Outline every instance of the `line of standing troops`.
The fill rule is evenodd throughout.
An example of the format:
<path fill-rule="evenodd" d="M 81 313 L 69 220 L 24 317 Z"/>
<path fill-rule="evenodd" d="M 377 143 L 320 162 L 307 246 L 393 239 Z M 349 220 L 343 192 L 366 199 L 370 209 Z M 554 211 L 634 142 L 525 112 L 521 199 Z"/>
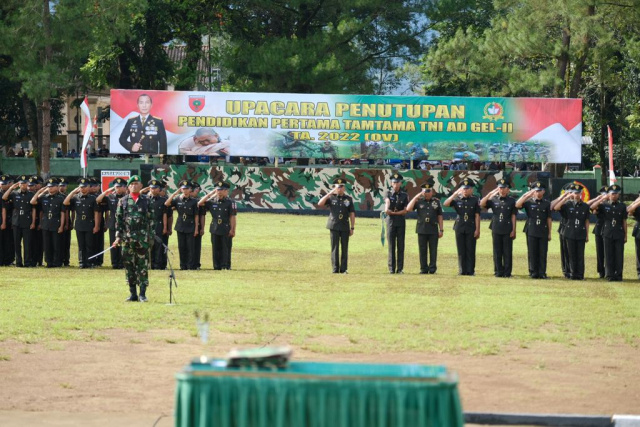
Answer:
<path fill-rule="evenodd" d="M 38 176 L 21 176 L 14 180 L 10 175 L 0 175 L 0 266 L 34 267 L 45 265 L 49 268 L 69 266 L 71 233 L 75 227 L 78 246 L 79 268 L 92 268 L 103 266 L 103 256 L 91 257 L 103 251 L 105 234 L 108 230 L 110 245 L 116 240 L 115 220 L 118 203 L 127 192 L 127 182 L 123 179 L 117 178 L 110 189 L 100 193 L 100 183 L 92 178 L 81 178 L 76 189 L 67 194 L 68 181 L 64 178 L 49 178 L 45 184 Z M 172 232 L 174 210 L 177 217 L 175 227 L 178 237 L 181 270 L 196 270 L 200 268 L 201 243 L 205 228 L 207 210 L 213 218 L 210 227 L 214 270 L 231 269 L 232 240 L 235 235 L 237 210 L 235 204 L 228 196 L 229 184 L 218 181 L 214 190 L 199 199 L 200 187 L 196 182 L 182 181 L 179 190 L 167 197 L 164 182 L 152 179 L 141 192 L 152 201 L 156 236 L 166 245 Z M 167 257 L 163 245 L 154 243 L 150 256 L 151 269 L 165 270 L 167 264 Z M 121 247 L 112 247 L 110 251 L 112 269 L 124 269 Z"/>
<path fill-rule="evenodd" d="M 492 210 L 490 227 L 492 233 L 494 272 L 495 277 L 512 277 L 513 241 L 517 236 L 516 226 L 518 210 L 526 212 L 524 231 L 527 240 L 529 276 L 535 279 L 547 279 L 547 260 L 548 244 L 552 236 L 552 211 L 559 211 L 561 218 L 558 228 L 562 269 L 565 278 L 583 281 L 585 269 L 584 254 L 586 244 L 589 240 L 590 215 L 595 213 L 597 221 L 592 232 L 595 236 L 598 274 L 609 281 L 622 281 L 625 244 L 627 240 L 627 216 L 632 215 L 638 220 L 632 234 L 636 243 L 636 263 L 638 278 L 640 277 L 640 196 L 628 208 L 620 199 L 621 188 L 617 185 L 601 188 L 599 196 L 587 202 L 582 202 L 582 187 L 574 183 L 557 199 L 550 201 L 544 198 L 546 187 L 538 180 L 517 200 L 510 196 L 510 183 L 504 179 L 498 180 L 497 187 L 481 199 L 473 195 L 474 182 L 466 178 L 443 204 L 454 209 L 457 215 L 454 226 L 458 256 L 458 275 L 475 275 L 476 243 L 480 236 L 480 214 L 482 209 Z M 403 178 L 398 172 L 391 176 L 391 189 L 385 196 L 385 221 L 387 226 L 388 254 L 388 268 L 390 274 L 403 274 L 405 241 L 406 214 L 415 210 L 417 214 L 416 231 L 418 237 L 420 274 L 436 274 L 438 242 L 444 233 L 442 206 L 433 189 L 433 183 L 422 184 L 420 192 L 412 199 L 401 189 Z M 333 189 L 320 199 L 318 206 L 330 206 L 327 227 L 331 232 L 331 258 L 334 273 L 347 273 L 349 238 L 355 230 L 355 212 L 352 198 L 345 194 L 345 179 L 336 178 Z"/>

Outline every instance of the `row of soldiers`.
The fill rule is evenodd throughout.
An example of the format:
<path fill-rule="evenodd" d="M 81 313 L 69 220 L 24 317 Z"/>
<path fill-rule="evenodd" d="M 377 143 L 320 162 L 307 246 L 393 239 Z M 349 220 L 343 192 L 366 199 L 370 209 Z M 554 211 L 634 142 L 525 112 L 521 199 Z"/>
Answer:
<path fill-rule="evenodd" d="M 494 272 L 495 277 L 511 277 L 513 242 L 517 235 L 516 226 L 518 210 L 524 210 L 527 217 L 523 231 L 527 239 L 529 274 L 531 278 L 547 279 L 547 261 L 548 243 L 552 237 L 552 211 L 559 211 L 561 218 L 558 229 L 560 243 L 562 270 L 565 277 L 574 280 L 583 280 L 585 269 L 584 256 L 585 246 L 589 239 L 591 214 L 596 214 L 597 221 L 592 232 L 595 236 L 597 257 L 597 270 L 600 278 L 605 278 L 610 281 L 621 281 L 623 273 L 624 245 L 627 240 L 627 216 L 632 215 L 640 220 L 640 197 L 627 207 L 620 199 L 621 188 L 617 185 L 601 188 L 599 196 L 587 202 L 582 201 L 582 186 L 573 183 L 562 195 L 554 200 L 545 199 L 546 186 L 540 181 L 534 182 L 529 190 L 516 200 L 510 196 L 510 183 L 504 179 L 498 180 L 496 188 L 481 199 L 473 196 L 474 182 L 465 178 L 458 189 L 444 201 L 444 207 L 452 207 L 457 214 L 454 226 L 460 275 L 475 275 L 476 243 L 480 236 L 480 216 L 482 209 L 491 210 L 491 222 L 489 227 L 492 233 Z M 435 197 L 430 183 L 422 185 L 422 192 L 411 200 L 401 189 L 402 176 L 395 173 L 392 177 L 392 190 L 387 194 L 385 209 L 387 217 L 389 248 L 389 273 L 402 273 L 404 253 L 404 216 L 416 208 L 418 215 L 416 230 L 419 240 L 421 274 L 435 273 L 437 266 L 437 243 L 444 233 L 440 201 Z M 637 224 L 632 234 L 636 239 L 637 272 L 640 279 L 640 230 Z"/>
<path fill-rule="evenodd" d="M 454 209 L 457 215 L 454 228 L 458 257 L 458 274 L 475 276 L 476 244 L 480 236 L 481 209 L 491 210 L 490 230 L 492 234 L 494 273 L 496 277 L 512 277 L 513 242 L 517 236 L 516 223 L 519 210 L 523 210 L 527 216 L 524 227 L 528 251 L 529 277 L 536 279 L 547 279 L 547 259 L 548 245 L 552 238 L 552 210 L 560 213 L 559 229 L 562 269 L 565 278 L 583 281 L 585 272 L 584 251 L 589 238 L 591 214 L 596 214 L 597 221 L 592 232 L 595 236 L 598 274 L 609 281 L 622 281 L 624 246 L 627 240 L 627 218 L 630 214 L 640 221 L 640 197 L 627 207 L 620 199 L 621 188 L 617 185 L 601 188 L 599 196 L 587 202 L 582 201 L 582 186 L 573 183 L 561 196 L 552 201 L 545 198 L 546 187 L 538 180 L 518 200 L 510 196 L 510 183 L 504 179 L 497 180 L 497 187 L 481 199 L 473 195 L 474 182 L 465 178 L 459 187 L 442 204 Z M 417 214 L 416 231 L 418 237 L 420 274 L 435 274 L 437 269 L 438 240 L 444 236 L 443 209 L 431 183 L 422 184 L 420 193 L 411 199 L 402 189 L 403 178 L 398 172 L 391 176 L 391 189 L 385 196 L 384 216 L 387 228 L 386 235 L 388 243 L 388 268 L 390 274 L 403 274 L 404 264 L 406 214 L 415 210 Z M 334 182 L 334 188 L 321 198 L 318 205 L 330 207 L 327 228 L 331 231 L 332 265 L 334 273 L 347 273 L 349 237 L 355 233 L 355 212 L 352 198 L 345 193 L 345 179 L 337 178 Z M 633 232 L 636 242 L 637 273 L 640 280 L 640 228 L 637 222 Z"/>
<path fill-rule="evenodd" d="M 71 232 L 75 229 L 78 246 L 79 268 L 91 268 L 103 266 L 103 252 L 105 235 L 108 231 L 110 246 L 116 241 L 116 212 L 118 204 L 127 192 L 127 182 L 121 178 L 115 179 L 111 188 L 100 193 L 100 184 L 95 178 L 81 178 L 76 189 L 67 194 L 68 182 L 66 178 L 49 178 L 46 183 L 37 176 L 21 176 L 14 180 L 10 175 L 0 175 L 0 266 L 35 267 L 45 265 L 49 268 L 69 266 L 70 256 Z M 165 248 L 173 231 L 174 210 L 177 217 L 175 227 L 178 237 L 180 257 L 180 269 L 200 269 L 201 240 L 206 226 L 206 212 L 210 212 L 212 219 L 210 229 L 212 236 L 214 270 L 230 269 L 232 242 L 235 231 L 236 206 L 228 197 L 229 184 L 218 181 L 214 190 L 203 197 L 198 197 L 201 190 L 197 182 L 181 181 L 180 189 L 167 197 L 165 183 L 152 179 L 142 191 L 151 201 L 158 244 L 153 245 L 150 256 L 151 269 L 164 270 L 167 266 L 167 256 Z M 112 247 L 110 251 L 112 269 L 123 269 L 124 264 L 120 247 Z"/>

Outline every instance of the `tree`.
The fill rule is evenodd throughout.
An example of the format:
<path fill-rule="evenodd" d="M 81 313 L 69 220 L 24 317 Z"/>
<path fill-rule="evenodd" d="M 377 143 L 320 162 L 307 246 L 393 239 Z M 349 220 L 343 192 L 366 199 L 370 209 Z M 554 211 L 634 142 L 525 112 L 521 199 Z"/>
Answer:
<path fill-rule="evenodd" d="M 422 62 L 422 92 L 426 94 L 481 96 L 523 96 L 582 97 L 584 101 L 585 131 L 592 133 L 595 145 L 583 153 L 589 157 L 596 149 L 599 162 L 605 164 L 606 123 L 616 125 L 619 142 L 628 144 L 625 118 L 633 113 L 629 107 L 636 104 L 640 94 L 626 83 L 637 80 L 639 66 L 631 60 L 636 51 L 632 49 L 638 37 L 640 0 L 623 0 L 615 2 L 572 0 L 495 0 L 489 5 L 485 1 L 480 7 L 494 14 L 488 26 L 480 31 L 476 25 L 465 28 L 468 16 L 483 16 L 483 10 L 468 11 L 458 23 L 446 21 L 446 31 L 436 38 Z M 462 0 L 446 0 L 444 4 L 461 6 L 469 3 Z"/>
<path fill-rule="evenodd" d="M 379 0 L 301 0 L 290 2 L 263 0 L 240 0 L 227 5 L 222 13 L 223 28 L 231 40 L 231 53 L 223 58 L 221 66 L 229 74 L 225 90 L 307 93 L 372 93 L 377 76 L 387 76 L 398 64 L 390 59 L 401 59 L 419 53 L 423 36 L 428 29 L 428 23 L 424 18 L 424 3 L 418 0 L 394 2 Z"/>
<path fill-rule="evenodd" d="M 37 126 L 28 126 L 30 135 L 36 146 L 36 161 L 41 174 L 45 179 L 49 174 L 52 102 L 64 95 L 83 87 L 80 71 L 90 52 L 102 43 L 109 44 L 126 32 L 130 18 L 143 9 L 146 3 L 123 0 L 106 0 L 99 2 L 77 2 L 70 0 L 9 0 L 3 3 L 0 24 L 0 53 L 11 56 L 12 62 L 4 69 L 6 77 L 20 84 L 20 93 L 24 96 L 23 103 L 34 102 L 38 111 L 34 117 L 29 113 L 30 109 L 25 106 L 24 111 L 28 125 L 37 122 Z"/>

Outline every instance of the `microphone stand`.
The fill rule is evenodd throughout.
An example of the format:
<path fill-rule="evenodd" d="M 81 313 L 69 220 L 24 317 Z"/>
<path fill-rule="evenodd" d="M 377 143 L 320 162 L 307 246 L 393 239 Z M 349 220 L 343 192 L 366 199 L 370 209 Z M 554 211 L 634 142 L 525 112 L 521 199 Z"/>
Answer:
<path fill-rule="evenodd" d="M 161 239 L 160 242 L 164 248 L 165 255 L 167 259 L 170 271 L 169 278 L 170 300 L 167 305 L 176 305 L 177 303 L 172 289 L 175 284 L 176 289 L 178 286 L 175 276 L 175 273 L 170 260 L 169 254 L 173 254 L 169 248 Z"/>

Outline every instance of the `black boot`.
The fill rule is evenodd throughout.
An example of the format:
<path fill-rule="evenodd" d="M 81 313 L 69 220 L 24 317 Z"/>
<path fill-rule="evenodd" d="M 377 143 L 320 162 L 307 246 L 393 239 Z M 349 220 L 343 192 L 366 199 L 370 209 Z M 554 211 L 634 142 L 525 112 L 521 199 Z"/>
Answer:
<path fill-rule="evenodd" d="M 147 302 L 148 300 L 145 294 L 146 292 L 146 285 L 141 285 L 140 288 L 140 292 L 139 301 L 142 302 Z"/>
<path fill-rule="evenodd" d="M 124 301 L 129 302 L 134 302 L 138 301 L 138 297 L 136 287 L 135 285 L 129 285 L 130 291 L 130 296 Z"/>

